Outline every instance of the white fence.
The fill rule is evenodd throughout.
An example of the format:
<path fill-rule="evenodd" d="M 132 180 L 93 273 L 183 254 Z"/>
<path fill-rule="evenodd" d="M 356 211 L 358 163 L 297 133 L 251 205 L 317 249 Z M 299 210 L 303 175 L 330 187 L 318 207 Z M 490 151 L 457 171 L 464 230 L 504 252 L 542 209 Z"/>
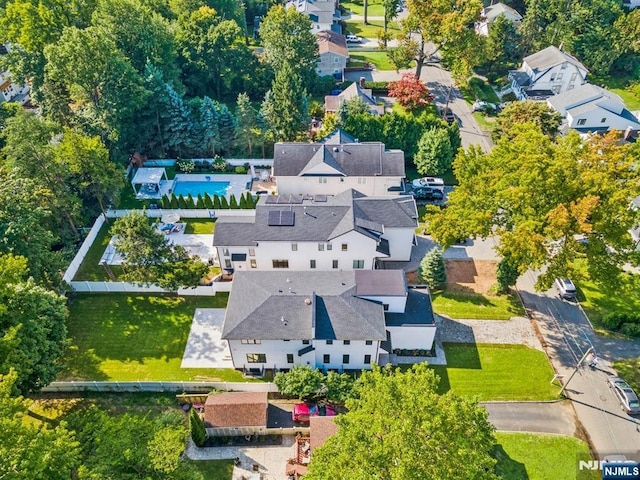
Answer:
<path fill-rule="evenodd" d="M 71 381 L 69 382 L 53 382 L 40 391 L 45 393 L 56 392 L 153 392 L 208 393 L 214 390 L 252 392 L 277 392 L 278 390 L 275 384 L 270 382 L 189 382 L 135 381 L 131 382 L 105 381 Z"/>
<path fill-rule="evenodd" d="M 96 238 L 105 221 L 105 217 L 101 214 L 96 220 L 93 226 L 84 241 L 80 249 L 72 261 L 64 275 L 63 279 L 66 283 L 71 284 L 73 279 L 75 276 L 89 250 Z"/>
<path fill-rule="evenodd" d="M 226 216 L 255 216 L 255 209 L 219 209 L 215 210 L 211 209 L 146 209 L 145 211 L 148 218 L 161 218 L 164 214 L 171 213 L 177 213 L 182 218 L 216 218 Z M 117 218 L 125 216 L 130 213 L 136 211 L 141 211 L 138 209 L 129 210 L 121 209 L 115 210 L 111 209 L 107 211 L 107 216 L 110 218 Z"/>
<path fill-rule="evenodd" d="M 237 166 L 243 166 L 246 164 L 253 166 L 273 166 L 274 159 L 236 159 L 224 158 L 225 162 L 230 165 Z M 158 166 L 158 167 L 175 165 L 177 159 L 154 159 L 144 162 L 144 167 Z M 212 158 L 204 158 L 202 159 L 188 159 L 197 162 L 207 162 L 212 163 L 216 160 Z"/>

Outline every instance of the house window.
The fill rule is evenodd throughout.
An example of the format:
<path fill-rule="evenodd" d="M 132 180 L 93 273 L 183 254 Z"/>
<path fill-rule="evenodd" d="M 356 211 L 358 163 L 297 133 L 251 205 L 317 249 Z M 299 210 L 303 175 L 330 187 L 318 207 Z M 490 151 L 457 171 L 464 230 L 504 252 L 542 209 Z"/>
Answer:
<path fill-rule="evenodd" d="M 326 184 L 327 182 L 327 178 L 325 177 L 319 177 L 318 181 L 319 181 L 320 184 Z"/>
<path fill-rule="evenodd" d="M 319 243 L 318 246 L 318 251 L 324 251 L 324 245 L 323 243 Z"/>
<path fill-rule="evenodd" d="M 344 243 L 341 246 L 341 250 L 343 251 L 347 251 L 348 249 L 348 244 Z"/>
<path fill-rule="evenodd" d="M 331 243 L 327 243 L 326 246 L 326 250 L 328 251 L 332 250 L 332 245 Z"/>
<path fill-rule="evenodd" d="M 333 340 L 326 340 L 326 344 L 328 345 L 332 345 L 333 344 Z"/>
<path fill-rule="evenodd" d="M 370 364 L 371 362 L 371 355 L 369 354 L 365 355 L 364 356 L 364 364 Z"/>
<path fill-rule="evenodd" d="M 559 81 L 562 80 L 563 76 L 563 73 L 559 73 L 557 76 L 557 80 Z"/>
<path fill-rule="evenodd" d="M 345 345 L 350 345 L 350 340 L 344 340 L 343 343 Z"/>
<path fill-rule="evenodd" d="M 371 346 L 373 343 L 373 341 L 369 340 L 368 339 L 365 343 L 366 345 Z"/>
<path fill-rule="evenodd" d="M 344 183 L 345 180 L 344 177 L 340 177 L 340 182 L 343 183 Z"/>
<path fill-rule="evenodd" d="M 229 256 L 229 250 L 225 248 L 224 250 L 223 248 L 223 256 Z"/>
<path fill-rule="evenodd" d="M 230 259 L 225 259 L 225 268 L 229 269 L 232 268 L 232 264 Z"/>
<path fill-rule="evenodd" d="M 257 264 L 255 259 L 251 259 L 250 262 L 251 269 L 252 268 L 257 268 Z"/>
<path fill-rule="evenodd" d="M 551 74 L 550 79 L 551 82 L 555 81 L 556 78 L 556 74 Z"/>
<path fill-rule="evenodd" d="M 566 69 L 567 67 L 567 62 L 564 62 L 561 67 L 561 69 Z"/>
<path fill-rule="evenodd" d="M 297 251 L 298 249 L 297 243 L 291 243 L 291 250 L 293 251 Z"/>
<path fill-rule="evenodd" d="M 583 119 L 578 119 L 577 124 L 578 126 L 585 125 L 586 123 L 586 119 L 582 118 Z"/>
<path fill-rule="evenodd" d="M 257 354 L 253 353 L 255 354 L 246 354 L 248 364 L 249 363 L 266 363 L 266 354 Z"/>
<path fill-rule="evenodd" d="M 363 269 L 364 267 L 364 260 L 353 260 L 353 269 Z"/>
<path fill-rule="evenodd" d="M 292 364 L 294 363 L 294 359 L 293 354 L 287 354 L 287 363 Z"/>
<path fill-rule="evenodd" d="M 350 359 L 348 354 L 344 354 L 343 357 L 342 363 L 345 364 L 349 364 L 349 361 Z"/>
<path fill-rule="evenodd" d="M 338 269 L 338 260 L 333 260 L 332 263 L 332 268 L 334 269 Z"/>
<path fill-rule="evenodd" d="M 571 76 L 570 81 L 575 81 L 577 77 L 577 72 L 574 72 Z"/>
<path fill-rule="evenodd" d="M 310 260 L 310 269 L 315 269 L 316 267 L 316 260 Z"/>
<path fill-rule="evenodd" d="M 253 257 L 254 255 L 255 257 L 255 250 L 254 248 L 250 248 L 249 251 L 249 256 Z"/>
<path fill-rule="evenodd" d="M 244 339 L 246 340 L 241 340 L 241 344 L 260 344 L 261 342 L 261 340 L 256 340 Z"/>
<path fill-rule="evenodd" d="M 289 265 L 288 260 L 272 260 L 272 264 L 274 269 L 279 268 L 289 268 Z"/>
<path fill-rule="evenodd" d="M 324 354 L 323 357 L 323 363 L 325 364 L 329 364 L 330 362 L 330 355 L 328 354 Z"/>
<path fill-rule="evenodd" d="M 383 310 L 385 311 L 389 311 L 389 304 L 383 304 Z"/>
<path fill-rule="evenodd" d="M 606 117 L 601 119 L 601 123 L 606 123 L 606 119 L 607 121 Z"/>
<path fill-rule="evenodd" d="M 334 57 L 334 63 L 339 63 L 339 59 L 340 61 L 339 57 Z"/>
<path fill-rule="evenodd" d="M 358 177 L 357 183 L 360 184 L 366 184 L 366 178 L 364 177 Z"/>
<path fill-rule="evenodd" d="M 574 88 L 574 86 L 575 85 L 571 84 L 567 87 L 567 90 L 570 90 Z"/>
<path fill-rule="evenodd" d="M 310 340 L 302 340 L 302 344 L 304 345 L 308 345 L 310 344 Z"/>

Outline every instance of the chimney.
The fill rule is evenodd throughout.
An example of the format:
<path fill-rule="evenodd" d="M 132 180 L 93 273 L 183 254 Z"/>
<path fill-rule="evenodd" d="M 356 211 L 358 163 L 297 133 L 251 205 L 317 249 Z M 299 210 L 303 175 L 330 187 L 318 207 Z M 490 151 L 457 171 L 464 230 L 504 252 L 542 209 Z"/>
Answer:
<path fill-rule="evenodd" d="M 362 88 L 366 87 L 365 86 L 365 77 L 360 77 L 359 80 L 359 86 Z"/>

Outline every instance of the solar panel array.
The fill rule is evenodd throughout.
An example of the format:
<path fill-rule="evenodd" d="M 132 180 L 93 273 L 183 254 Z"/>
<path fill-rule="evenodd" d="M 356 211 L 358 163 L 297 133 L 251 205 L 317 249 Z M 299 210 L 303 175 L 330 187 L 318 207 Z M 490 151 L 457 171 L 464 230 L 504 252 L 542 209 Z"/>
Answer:
<path fill-rule="evenodd" d="M 327 196 L 325 195 L 315 195 L 314 198 L 314 202 L 327 202 Z"/>
<path fill-rule="evenodd" d="M 288 194 L 290 195 L 268 195 L 264 203 L 269 204 L 301 204 L 303 201 L 303 195 L 294 195 Z"/>
<path fill-rule="evenodd" d="M 295 222 L 295 212 L 287 210 L 272 210 L 268 212 L 268 226 L 294 226 Z"/>

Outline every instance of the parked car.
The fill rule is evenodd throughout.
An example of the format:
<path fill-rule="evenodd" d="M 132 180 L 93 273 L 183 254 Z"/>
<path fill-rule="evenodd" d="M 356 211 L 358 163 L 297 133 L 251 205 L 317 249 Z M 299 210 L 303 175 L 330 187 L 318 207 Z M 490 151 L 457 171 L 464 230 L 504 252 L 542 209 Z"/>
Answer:
<path fill-rule="evenodd" d="M 576 300 L 577 290 L 574 284 L 570 279 L 566 278 L 556 278 L 555 283 L 556 288 L 560 297 L 564 299 L 571 300 Z"/>
<path fill-rule="evenodd" d="M 457 121 L 456 117 L 453 113 L 450 108 L 441 108 L 439 112 L 442 119 L 443 119 L 448 122 L 446 123 L 452 124 Z"/>
<path fill-rule="evenodd" d="M 424 177 L 417 179 L 413 180 L 412 185 L 413 190 L 427 187 L 434 189 L 441 190 L 439 191 L 444 192 L 444 179 L 437 177 Z"/>
<path fill-rule="evenodd" d="M 348 43 L 362 43 L 362 39 L 359 37 L 353 34 L 348 34 L 346 37 L 347 44 Z"/>
<path fill-rule="evenodd" d="M 634 390 L 622 379 L 618 377 L 608 377 L 607 380 L 609 386 L 620 403 L 623 410 L 630 415 L 636 415 L 640 414 L 640 402 L 638 397 Z"/>
<path fill-rule="evenodd" d="M 422 188 L 414 189 L 413 193 L 415 198 L 419 200 L 439 201 L 444 199 L 444 195 L 442 191 L 434 188 L 428 187 L 424 187 Z"/>
<path fill-rule="evenodd" d="M 476 100 L 472 107 L 472 112 L 487 112 L 489 113 L 494 112 L 498 112 L 500 109 L 498 105 L 484 101 L 480 100 Z"/>
<path fill-rule="evenodd" d="M 292 416 L 294 422 L 309 423 L 311 416 L 336 416 L 336 411 L 331 405 L 320 405 L 313 403 L 302 403 L 294 405 Z"/>

